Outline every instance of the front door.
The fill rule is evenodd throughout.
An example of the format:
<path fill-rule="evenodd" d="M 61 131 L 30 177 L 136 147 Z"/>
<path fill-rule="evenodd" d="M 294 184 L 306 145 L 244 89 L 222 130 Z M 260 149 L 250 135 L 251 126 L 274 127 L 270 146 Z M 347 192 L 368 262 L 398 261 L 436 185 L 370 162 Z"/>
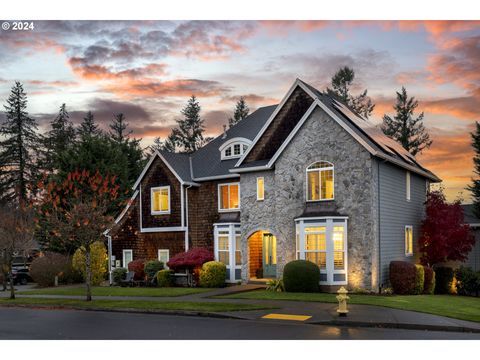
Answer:
<path fill-rule="evenodd" d="M 276 278 L 276 238 L 272 234 L 268 233 L 264 233 L 263 236 L 263 278 Z"/>

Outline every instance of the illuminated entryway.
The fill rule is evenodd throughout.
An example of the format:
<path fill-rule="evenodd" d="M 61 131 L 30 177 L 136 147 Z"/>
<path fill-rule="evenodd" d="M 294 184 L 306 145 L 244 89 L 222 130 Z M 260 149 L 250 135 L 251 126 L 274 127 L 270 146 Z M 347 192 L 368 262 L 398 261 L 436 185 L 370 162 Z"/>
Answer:
<path fill-rule="evenodd" d="M 248 238 L 249 264 L 250 279 L 272 278 L 276 278 L 276 267 L 277 263 L 276 252 L 276 237 L 267 231 L 260 230 L 255 232 Z"/>

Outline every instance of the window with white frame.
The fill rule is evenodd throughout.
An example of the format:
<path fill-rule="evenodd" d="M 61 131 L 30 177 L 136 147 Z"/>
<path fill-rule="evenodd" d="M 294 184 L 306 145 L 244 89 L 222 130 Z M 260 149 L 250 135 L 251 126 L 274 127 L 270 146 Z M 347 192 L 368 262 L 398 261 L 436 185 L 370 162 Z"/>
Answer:
<path fill-rule="evenodd" d="M 410 201 L 411 197 L 411 176 L 409 171 L 406 171 L 406 200 L 409 201 Z"/>
<path fill-rule="evenodd" d="M 222 262 L 223 263 L 227 266 L 231 265 L 230 264 L 230 254 L 229 250 L 230 248 L 229 233 L 230 235 L 229 230 L 222 230 L 218 231 L 218 249 L 217 247 L 218 255 L 218 261 Z"/>
<path fill-rule="evenodd" d="M 307 227 L 304 229 L 305 237 L 305 244 L 304 248 L 305 254 L 305 260 L 311 261 L 319 266 L 320 270 L 326 270 L 326 257 L 327 253 L 326 236 L 326 226 L 317 226 L 315 227 Z"/>
<path fill-rule="evenodd" d="M 334 199 L 334 166 L 332 163 L 325 161 L 320 161 L 310 165 L 307 169 L 307 182 L 306 180 L 307 188 L 307 201 L 313 201 L 330 200 Z"/>
<path fill-rule="evenodd" d="M 163 186 L 161 187 L 155 187 L 151 188 L 151 212 L 153 215 L 160 214 L 170 214 L 170 186 Z"/>
<path fill-rule="evenodd" d="M 235 138 L 229 140 L 220 146 L 219 150 L 221 151 L 221 159 L 224 160 L 241 157 L 247 150 L 251 143 L 250 139 L 242 138 Z"/>
<path fill-rule="evenodd" d="M 168 268 L 167 263 L 169 260 L 169 250 L 167 249 L 158 249 L 158 260 L 163 263 L 165 268 Z"/>
<path fill-rule="evenodd" d="M 264 177 L 257 177 L 257 200 L 259 201 L 264 200 Z"/>
<path fill-rule="evenodd" d="M 412 256 L 413 254 L 413 227 L 414 226 L 409 225 L 405 226 L 405 255 L 408 256 Z"/>
<path fill-rule="evenodd" d="M 234 211 L 239 210 L 240 204 L 239 183 L 229 183 L 227 184 L 219 184 L 218 189 L 218 195 L 219 203 L 218 205 L 219 211 Z"/>
<path fill-rule="evenodd" d="M 235 233 L 235 265 L 237 266 L 241 266 L 241 234 L 240 230 L 236 230 Z"/>
<path fill-rule="evenodd" d="M 226 282 L 235 282 L 241 279 L 242 256 L 241 253 L 241 234 L 240 225 L 235 223 L 222 223 L 220 224 L 214 224 L 214 251 L 216 260 L 225 264 L 227 269 Z"/>
<path fill-rule="evenodd" d="M 125 249 L 122 253 L 122 263 L 124 268 L 127 268 L 129 263 L 132 261 L 133 261 L 133 250 L 129 249 Z"/>

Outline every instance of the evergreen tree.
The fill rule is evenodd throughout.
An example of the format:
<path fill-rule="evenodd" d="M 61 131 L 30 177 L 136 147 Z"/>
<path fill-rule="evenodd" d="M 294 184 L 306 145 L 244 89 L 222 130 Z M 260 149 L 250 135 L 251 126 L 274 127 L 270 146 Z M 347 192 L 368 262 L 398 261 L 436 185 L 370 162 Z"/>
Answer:
<path fill-rule="evenodd" d="M 477 121 L 475 131 L 471 133 L 472 141 L 472 146 L 474 150 L 474 156 L 473 160 L 474 164 L 474 172 L 476 176 L 476 179 L 472 179 L 472 184 L 467 187 L 468 190 L 471 191 L 473 200 L 473 206 L 474 214 L 478 217 L 480 217 L 480 125 Z"/>
<path fill-rule="evenodd" d="M 81 139 L 98 135 L 102 132 L 98 129 L 98 124 L 95 124 L 94 117 L 94 116 L 91 111 L 88 111 L 81 124 L 78 130 L 78 133 Z"/>
<path fill-rule="evenodd" d="M 200 148 L 204 143 L 203 133 L 204 131 L 204 121 L 200 116 L 200 112 L 201 108 L 195 96 L 192 95 L 187 104 L 182 110 L 181 112 L 184 117 L 185 118 L 177 120 L 177 128 L 172 129 L 172 139 L 174 139 L 174 143 L 184 152 L 191 153 Z"/>
<path fill-rule="evenodd" d="M 21 83 L 17 81 L 11 90 L 5 109 L 6 118 L 0 128 L 0 166 L 0 202 L 15 203 L 23 204 L 29 196 L 29 190 L 33 190 L 37 175 L 36 160 L 34 154 L 38 150 L 40 142 L 40 138 L 36 131 L 37 127 L 36 121 L 28 115 L 27 108 L 27 96 Z"/>
<path fill-rule="evenodd" d="M 242 95 L 238 101 L 235 108 L 233 117 L 229 118 L 229 126 L 230 128 L 248 116 L 249 112 L 249 108 L 245 101 L 244 97 Z"/>
<path fill-rule="evenodd" d="M 168 137 L 163 140 L 159 137 L 154 138 L 154 143 L 150 146 L 151 152 L 149 153 L 153 154 L 155 150 L 158 150 L 172 152 L 176 152 L 177 148 L 176 141 L 175 142 L 175 137 L 172 132 Z"/>
<path fill-rule="evenodd" d="M 366 118 L 370 116 L 375 106 L 372 101 L 368 96 L 366 90 L 358 96 L 354 96 L 350 93 L 350 89 L 354 80 L 355 76 L 354 70 L 346 66 L 339 69 L 333 76 L 331 81 L 332 89 L 327 88 L 327 92 L 334 96 L 347 105 L 358 114 Z"/>
<path fill-rule="evenodd" d="M 424 113 L 423 112 L 415 119 L 412 117 L 415 109 L 418 107 L 418 101 L 413 97 L 409 98 L 405 87 L 402 87 L 401 92 L 397 92 L 397 98 L 394 107 L 396 114 L 393 118 L 385 114 L 383 117 L 382 130 L 386 135 L 400 143 L 400 144 L 414 156 L 420 153 L 425 149 L 430 147 L 432 143 L 430 137 L 423 124 Z"/>
<path fill-rule="evenodd" d="M 119 113 L 119 114 L 114 115 L 112 122 L 109 126 L 112 131 L 111 133 L 110 131 L 110 137 L 115 141 L 119 143 L 121 143 L 125 141 L 132 132 L 133 131 L 130 131 L 126 132 L 126 128 L 127 130 L 129 124 L 125 122 L 125 117 L 123 113 Z"/>
<path fill-rule="evenodd" d="M 48 172 L 52 172 L 58 168 L 58 160 L 59 154 L 66 150 L 75 138 L 75 131 L 68 112 L 67 112 L 65 103 L 60 106 L 58 115 L 50 122 L 51 129 L 47 134 L 44 140 L 45 153 L 43 157 L 41 167 Z"/>

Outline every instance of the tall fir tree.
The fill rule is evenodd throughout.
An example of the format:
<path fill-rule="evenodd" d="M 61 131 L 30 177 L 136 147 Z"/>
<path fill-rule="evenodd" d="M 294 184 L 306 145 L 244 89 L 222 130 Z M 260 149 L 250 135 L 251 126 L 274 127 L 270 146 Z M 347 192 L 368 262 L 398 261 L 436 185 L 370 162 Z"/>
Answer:
<path fill-rule="evenodd" d="M 184 118 L 176 120 L 178 126 L 172 130 L 172 137 L 176 145 L 180 148 L 182 152 L 191 153 L 195 151 L 205 144 L 205 141 L 203 136 L 204 128 L 204 121 L 200 116 L 201 108 L 198 101 L 193 94 L 188 101 L 186 106 L 183 108 L 181 112 Z"/>
<path fill-rule="evenodd" d="M 110 137 L 115 141 L 119 143 L 121 143 L 127 140 L 132 131 L 126 131 L 129 125 L 129 124 L 125 122 L 125 117 L 123 113 L 119 113 L 119 114 L 114 115 L 113 119 L 111 123 L 109 126 L 112 131 L 110 133 Z"/>
<path fill-rule="evenodd" d="M 472 146 L 474 151 L 474 156 L 473 158 L 475 179 L 472 179 L 472 182 L 467 188 L 472 194 L 474 214 L 478 217 L 480 217 L 480 125 L 477 121 L 476 124 L 475 131 L 471 133 L 472 142 Z"/>
<path fill-rule="evenodd" d="M 244 97 L 242 95 L 238 101 L 235 108 L 233 118 L 232 117 L 228 119 L 229 124 L 229 128 L 230 128 L 248 116 L 250 111 L 248 105 L 247 105 Z"/>
<path fill-rule="evenodd" d="M 44 139 L 45 154 L 44 154 L 41 167 L 49 173 L 50 173 L 58 169 L 58 159 L 60 154 L 66 150 L 69 145 L 75 140 L 75 131 L 65 104 L 64 102 L 60 107 L 58 114 L 50 123 L 51 129 L 46 135 Z"/>
<path fill-rule="evenodd" d="M 80 137 L 82 139 L 99 135 L 101 132 L 98 127 L 94 120 L 94 116 L 92 112 L 88 111 L 78 129 L 78 134 Z"/>
<path fill-rule="evenodd" d="M 37 133 L 37 122 L 27 114 L 27 96 L 21 83 L 16 81 L 12 89 L 6 105 L 4 105 L 6 117 L 0 128 L 0 176 L 0 202 L 10 203 L 16 205 L 22 205 L 28 200 L 30 193 L 34 190 L 38 175 L 35 155 L 40 146 L 40 137 Z"/>
<path fill-rule="evenodd" d="M 414 156 L 420 153 L 425 149 L 431 147 L 432 141 L 428 133 L 423 124 L 424 112 L 420 113 L 418 117 L 413 118 L 413 114 L 418 105 L 418 101 L 413 97 L 409 98 L 405 87 L 402 87 L 401 91 L 396 93 L 397 95 L 396 102 L 393 108 L 395 109 L 396 113 L 393 118 L 385 114 L 383 117 L 383 122 L 381 128 L 386 135 L 400 143 L 400 144 Z"/>
<path fill-rule="evenodd" d="M 371 115 L 375 106 L 368 95 L 368 91 L 364 90 L 360 95 L 354 97 L 351 93 L 351 87 L 355 78 L 355 74 L 354 70 L 346 66 L 337 71 L 332 78 L 331 82 L 332 88 L 327 88 L 327 92 L 333 95 L 343 102 L 360 115 L 367 118 Z"/>
<path fill-rule="evenodd" d="M 176 152 L 177 148 L 177 146 L 175 141 L 175 137 L 172 132 L 170 135 L 165 138 L 165 140 L 163 140 L 159 137 L 155 138 L 153 143 L 150 147 L 150 154 L 152 154 L 157 150 L 172 152 Z"/>

